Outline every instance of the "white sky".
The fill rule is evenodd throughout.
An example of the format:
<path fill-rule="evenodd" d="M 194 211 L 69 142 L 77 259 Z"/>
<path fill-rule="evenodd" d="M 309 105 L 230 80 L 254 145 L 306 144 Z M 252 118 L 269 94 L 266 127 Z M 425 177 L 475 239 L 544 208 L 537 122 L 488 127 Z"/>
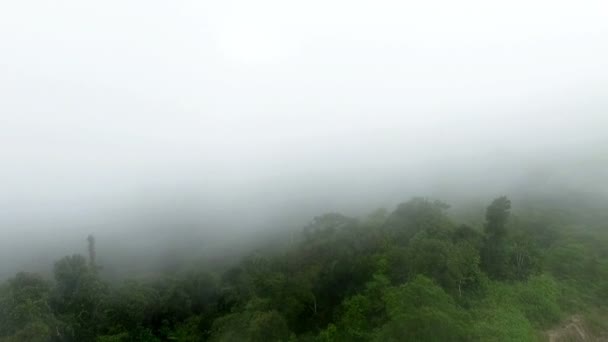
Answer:
<path fill-rule="evenodd" d="M 0 206 L 6 215 L 36 215 L 57 211 L 81 211 L 103 202 L 114 202 L 149 188 L 179 186 L 194 181 L 212 195 L 229 201 L 235 194 L 270 185 L 278 198 L 301 185 L 330 192 L 332 184 L 341 189 L 368 186 L 376 179 L 398 180 L 409 167 L 436 175 L 444 171 L 422 169 L 439 161 L 458 167 L 491 163 L 503 155 L 515 163 L 537 159 L 556 161 L 583 152 L 592 156 L 605 152 L 608 130 L 608 1 L 593 1 L 299 1 L 18 1 L 0 2 L 0 188 Z M 513 171 L 524 172 L 525 167 L 510 163 Z"/>

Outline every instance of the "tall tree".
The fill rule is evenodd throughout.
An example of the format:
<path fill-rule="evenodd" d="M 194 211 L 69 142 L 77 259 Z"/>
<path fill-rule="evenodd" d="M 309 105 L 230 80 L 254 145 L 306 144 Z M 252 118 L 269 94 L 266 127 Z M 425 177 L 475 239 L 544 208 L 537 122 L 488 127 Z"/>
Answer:
<path fill-rule="evenodd" d="M 510 214 L 511 202 L 506 196 L 501 196 L 493 201 L 486 209 L 486 220 L 485 229 L 486 237 L 483 249 L 481 254 L 482 258 L 482 265 L 484 270 L 493 278 L 497 279 L 506 277 L 509 254 L 506 241 L 507 231 L 506 224 Z"/>
<path fill-rule="evenodd" d="M 88 246 L 89 260 L 89 265 L 92 270 L 95 271 L 97 267 L 96 264 L 96 257 L 95 242 L 95 238 L 92 234 L 87 237 Z"/>
<path fill-rule="evenodd" d="M 489 239 L 501 239 L 505 238 L 507 232 L 506 228 L 506 224 L 510 214 L 511 202 L 506 196 L 502 196 L 496 199 L 486 208 L 486 218 L 485 231 Z"/>

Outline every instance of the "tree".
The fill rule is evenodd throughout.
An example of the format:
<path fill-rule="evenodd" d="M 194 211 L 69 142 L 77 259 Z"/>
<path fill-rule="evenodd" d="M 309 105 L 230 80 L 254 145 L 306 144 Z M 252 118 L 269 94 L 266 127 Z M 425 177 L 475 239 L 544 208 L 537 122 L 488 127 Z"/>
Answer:
<path fill-rule="evenodd" d="M 480 262 L 479 252 L 472 244 L 465 240 L 454 243 L 448 238 L 441 239 L 430 237 L 424 231 L 419 233 L 411 240 L 407 250 L 407 258 L 404 259 L 405 265 L 409 272 L 409 277 L 412 278 L 418 274 L 422 274 L 434 280 L 450 293 L 456 294 L 460 297 L 467 290 L 475 286 L 479 280 L 480 272 L 479 266 Z"/>
<path fill-rule="evenodd" d="M 412 281 L 388 291 L 385 296 L 385 303 L 389 321 L 380 328 L 376 336 L 376 340 L 381 341 L 463 341 L 467 340 L 467 334 L 466 327 L 468 318 L 466 313 L 456 305 L 451 297 L 430 279 L 419 274 Z"/>
<path fill-rule="evenodd" d="M 339 327 L 344 340 L 353 341 L 369 341 L 371 330 L 371 308 L 372 304 L 366 296 L 359 294 L 345 300 L 343 303 L 343 312 L 340 319 Z"/>
<path fill-rule="evenodd" d="M 540 254 L 537 247 L 532 239 L 530 235 L 520 233 L 512 237 L 508 244 L 509 259 L 508 262 L 508 279 L 526 280 L 531 275 L 540 271 Z"/>
<path fill-rule="evenodd" d="M 51 288 L 49 283 L 43 279 L 40 275 L 21 272 L 8 281 L 7 285 L 0 289 L 0 341 L 2 336 L 8 336 L 8 341 L 46 341 L 55 336 L 57 330 L 61 323 L 56 319 L 49 305 L 49 300 Z"/>
<path fill-rule="evenodd" d="M 89 267 L 86 258 L 81 255 L 67 256 L 55 263 L 54 268 L 54 275 L 56 282 L 53 298 L 52 305 L 54 309 L 63 321 L 68 325 L 66 334 L 72 334 L 75 339 L 80 340 L 87 340 L 93 338 L 96 334 L 103 315 L 101 308 L 102 301 L 107 292 L 107 287 L 98 277 L 97 273 Z"/>
<path fill-rule="evenodd" d="M 527 341 L 532 342 L 538 340 L 530 323 L 523 314 L 523 313 L 515 308 L 507 306 L 494 306 L 492 307 L 485 307 L 474 312 L 474 318 L 472 326 L 472 336 L 471 340 L 480 341 L 489 341 L 493 342 L 510 341 Z"/>
<path fill-rule="evenodd" d="M 438 235 L 443 235 L 448 227 L 450 226 L 450 222 L 445 213 L 449 206 L 443 202 L 437 201 L 432 201 L 422 198 L 413 198 L 412 200 L 400 204 L 391 214 L 386 221 L 385 226 L 398 242 L 402 243 L 406 242 L 420 231 L 426 230 L 429 234 Z"/>
<path fill-rule="evenodd" d="M 496 199 L 487 207 L 486 214 L 486 219 L 485 230 L 486 236 L 484 246 L 481 254 L 482 258 L 482 267 L 490 276 L 496 279 L 503 279 L 507 277 L 507 273 L 509 253 L 506 241 L 506 237 L 507 233 L 506 224 L 510 213 L 511 203 L 505 195 Z"/>
<path fill-rule="evenodd" d="M 480 231 L 473 228 L 467 225 L 461 225 L 452 231 L 452 241 L 455 243 L 465 242 L 470 244 L 476 249 L 481 249 L 483 245 L 484 236 Z"/>
<path fill-rule="evenodd" d="M 212 333 L 210 341 L 238 341 L 259 342 L 257 341 L 271 342 L 288 341 L 291 335 L 285 319 L 281 314 L 273 310 L 257 310 L 259 303 L 252 301 L 242 310 L 238 312 L 228 314 L 215 320 L 212 327 Z"/>
<path fill-rule="evenodd" d="M 248 333 L 251 341 L 256 342 L 283 341 L 287 341 L 291 335 L 285 319 L 281 314 L 273 310 L 272 311 L 260 312 L 256 312 L 251 319 L 248 329 Z"/>
<path fill-rule="evenodd" d="M 418 234 L 411 241 L 408 250 L 406 262 L 406 267 L 409 272 L 409 278 L 413 279 L 416 275 L 421 274 L 433 279 L 444 286 L 451 286 L 447 271 L 449 256 L 450 258 L 452 243 L 448 240 L 441 240 L 427 237 L 426 234 Z"/>
<path fill-rule="evenodd" d="M 486 220 L 485 231 L 489 239 L 493 239 L 500 240 L 505 238 L 507 233 L 506 226 L 507 221 L 510 214 L 511 204 L 510 200 L 506 196 L 502 196 L 496 199 L 486 208 Z"/>
<path fill-rule="evenodd" d="M 121 286 L 116 288 L 111 294 L 105 304 L 104 307 L 108 324 L 104 328 L 109 331 L 131 331 L 146 324 L 151 322 L 154 316 L 160 309 L 160 295 L 153 287 L 146 286 L 134 281 L 127 281 Z"/>
<path fill-rule="evenodd" d="M 453 245 L 447 261 L 447 272 L 452 285 L 457 288 L 458 297 L 462 297 L 464 291 L 475 287 L 479 284 L 480 276 L 481 276 L 479 251 L 472 245 L 468 242 L 464 241 Z"/>

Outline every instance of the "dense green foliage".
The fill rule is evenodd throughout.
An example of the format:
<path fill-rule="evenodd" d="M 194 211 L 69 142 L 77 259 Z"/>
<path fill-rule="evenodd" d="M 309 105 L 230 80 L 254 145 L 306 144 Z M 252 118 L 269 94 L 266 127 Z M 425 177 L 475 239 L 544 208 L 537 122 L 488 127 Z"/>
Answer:
<path fill-rule="evenodd" d="M 89 259 L 79 255 L 68 256 L 55 263 L 52 281 L 35 274 L 20 273 L 0 286 L 0 341 L 287 341 L 521 341 L 538 340 L 543 330 L 556 324 L 567 315 L 596 309 L 608 305 L 608 236 L 602 210 L 575 211 L 559 206 L 528 205 L 511 215 L 511 201 L 500 196 L 487 207 L 484 226 L 456 225 L 447 213 L 448 206 L 442 202 L 416 198 L 400 205 L 392 212 L 378 210 L 362 220 L 331 213 L 317 217 L 295 238 L 271 251 L 253 253 L 239 263 L 219 273 L 195 268 L 187 272 L 113 284 L 103 280 L 103 269 L 96 265 L 94 239 L 89 237 Z"/>

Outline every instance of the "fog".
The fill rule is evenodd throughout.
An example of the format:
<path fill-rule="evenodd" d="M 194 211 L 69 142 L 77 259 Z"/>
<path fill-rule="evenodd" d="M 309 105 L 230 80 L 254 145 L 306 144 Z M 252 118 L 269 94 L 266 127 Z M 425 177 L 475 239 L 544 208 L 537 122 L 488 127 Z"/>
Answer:
<path fill-rule="evenodd" d="M 121 258 L 161 260 L 193 245 L 221 256 L 232 255 L 238 245 L 263 233 L 301 227 L 317 214 L 332 211 L 358 216 L 378 207 L 390 208 L 415 195 L 446 200 L 487 200 L 497 195 L 522 196 L 573 191 L 602 197 L 608 190 L 608 22 L 606 1 L 512 1 L 501 3 L 482 1 L 310 1 L 299 3 L 280 1 L 3 1 L 0 11 L 0 278 L 22 269 L 48 269 L 56 257 L 86 250 L 85 236 L 93 232 L 98 239 L 100 262 L 122 262 Z"/>

